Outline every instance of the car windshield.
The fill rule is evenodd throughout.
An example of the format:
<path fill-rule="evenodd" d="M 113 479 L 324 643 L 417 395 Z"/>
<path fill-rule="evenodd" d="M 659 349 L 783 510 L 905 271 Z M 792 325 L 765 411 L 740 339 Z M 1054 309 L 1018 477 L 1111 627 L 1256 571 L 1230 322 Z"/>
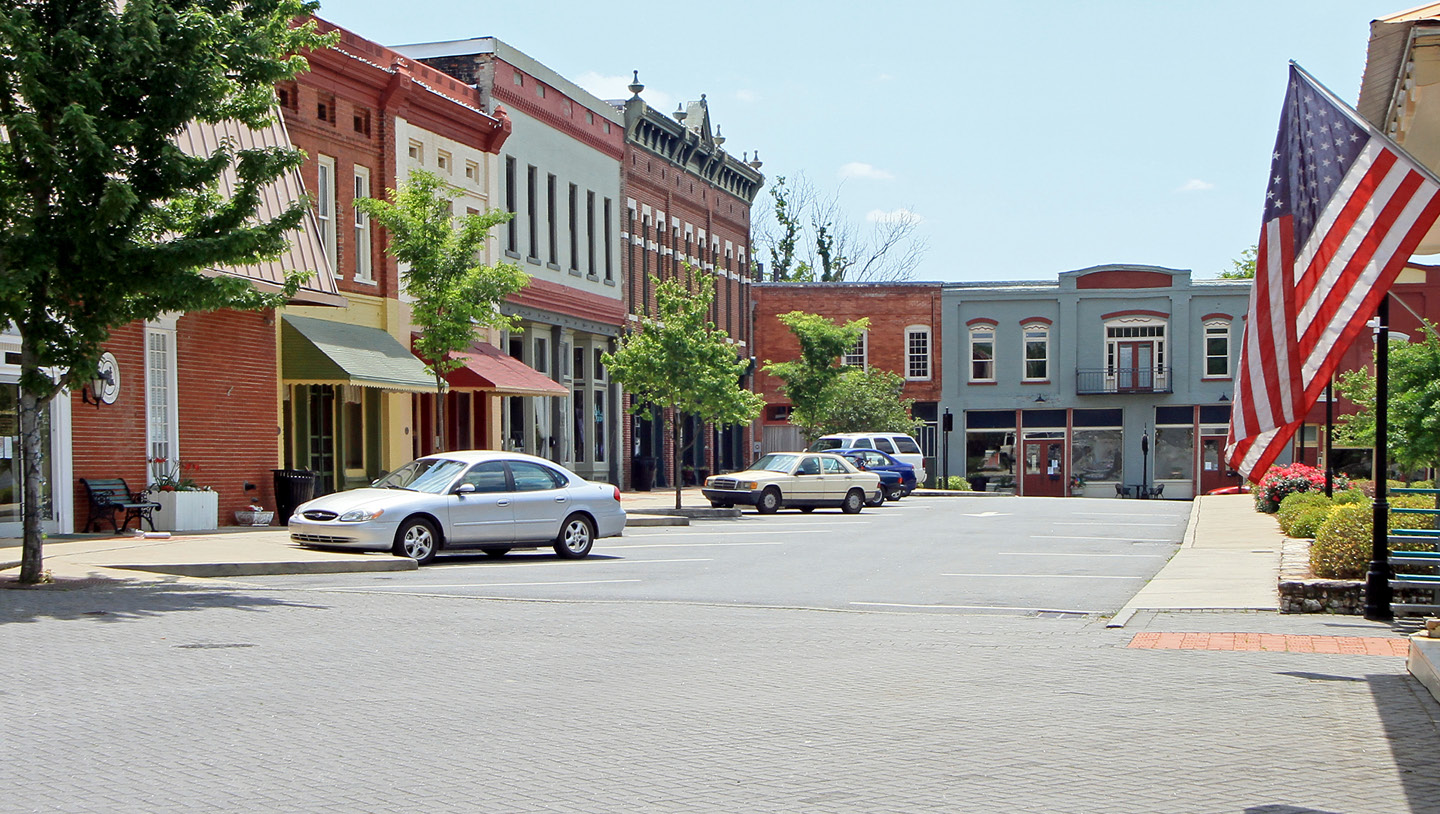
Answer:
<path fill-rule="evenodd" d="M 815 452 L 841 448 L 845 445 L 843 439 L 829 438 L 823 438 L 811 445 L 807 451 Z"/>
<path fill-rule="evenodd" d="M 457 476 L 466 468 L 466 464 L 457 460 L 438 458 L 427 458 L 413 461 L 374 483 L 375 487 L 401 489 L 434 494 L 444 494 Z"/>
<path fill-rule="evenodd" d="M 782 472 L 789 472 L 794 466 L 798 456 L 793 454 L 780 454 L 772 453 L 761 457 L 749 468 L 752 470 Z"/>

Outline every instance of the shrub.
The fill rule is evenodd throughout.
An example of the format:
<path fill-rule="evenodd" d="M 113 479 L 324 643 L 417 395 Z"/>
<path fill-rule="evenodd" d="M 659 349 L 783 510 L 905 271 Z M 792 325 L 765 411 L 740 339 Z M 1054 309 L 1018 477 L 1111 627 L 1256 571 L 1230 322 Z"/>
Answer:
<path fill-rule="evenodd" d="M 1333 501 L 1335 505 L 1358 504 L 1369 505 L 1370 500 L 1361 489 L 1356 488 L 1353 488 L 1342 491 L 1338 491 L 1334 493 Z"/>
<path fill-rule="evenodd" d="M 1317 577 L 1340 579 L 1360 579 L 1367 570 L 1372 548 L 1373 508 L 1368 501 L 1364 503 L 1349 503 L 1337 505 L 1329 511 L 1327 518 L 1318 526 L 1310 552 L 1311 572 Z M 1390 501 L 1391 507 L 1434 508 L 1433 498 L 1426 495 L 1397 495 Z M 1418 516 L 1391 512 L 1388 517 L 1388 530 L 1415 526 Z"/>
<path fill-rule="evenodd" d="M 1334 503 L 1321 492 L 1313 491 L 1305 491 L 1289 494 L 1281 501 L 1276 517 L 1282 531 L 1291 537 L 1310 537 L 1314 534 L 1295 534 L 1292 530 L 1292 525 L 1301 515 L 1318 507 L 1328 510 Z"/>
<path fill-rule="evenodd" d="M 968 481 L 965 477 L 952 475 L 948 478 L 945 489 L 952 491 L 973 491 Z"/>
<path fill-rule="evenodd" d="M 1303 464 L 1292 464 L 1284 467 L 1272 467 L 1266 474 L 1254 490 L 1257 511 L 1272 513 L 1278 512 L 1281 501 L 1290 494 L 1309 491 L 1322 491 L 1325 484 L 1325 472 Z M 1342 475 L 1336 474 L 1333 479 L 1334 489 L 1349 489 L 1349 480 Z"/>
<path fill-rule="evenodd" d="M 1298 538 L 1314 538 L 1319 528 L 1328 518 L 1333 506 L 1329 505 L 1316 505 L 1301 511 L 1291 522 L 1286 531 L 1288 536 Z"/>

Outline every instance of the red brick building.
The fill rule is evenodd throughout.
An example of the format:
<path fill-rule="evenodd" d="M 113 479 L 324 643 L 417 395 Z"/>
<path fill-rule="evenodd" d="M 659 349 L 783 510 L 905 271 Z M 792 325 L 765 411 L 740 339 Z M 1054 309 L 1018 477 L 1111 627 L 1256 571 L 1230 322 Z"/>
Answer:
<path fill-rule="evenodd" d="M 766 362 L 790 361 L 799 357 L 799 345 L 794 335 L 777 317 L 795 310 L 821 315 L 841 324 L 866 317 L 870 325 L 847 363 L 895 372 L 906 378 L 903 396 L 915 400 L 913 414 L 928 424 L 919 439 L 927 457 L 933 459 L 937 406 L 941 398 L 941 285 L 937 283 L 757 283 L 751 288 L 754 301 L 754 354 L 758 361 L 754 390 L 764 397 L 768 406 L 761 420 L 764 451 L 795 449 L 804 444 L 797 429 L 788 423 L 789 403 L 781 391 L 781 382 L 761 369 Z"/>
<path fill-rule="evenodd" d="M 724 149 L 725 139 L 712 124 L 706 98 L 683 105 L 672 117 L 648 106 L 639 95 L 644 89 L 637 78 L 623 107 L 625 122 L 625 154 L 621 172 L 625 202 L 622 264 L 631 330 L 655 312 L 655 280 L 683 279 L 696 291 L 702 286 L 712 291 L 711 321 L 729 335 L 740 359 L 753 358 L 750 294 L 755 274 L 751 256 L 750 227 L 752 205 L 763 184 L 759 161 L 739 160 Z M 752 427 L 716 427 L 682 416 L 682 478 L 701 481 L 706 473 L 740 469 L 751 460 L 754 438 Z M 656 485 L 674 484 L 672 438 L 663 421 L 630 416 L 624 428 L 624 443 L 633 460 L 628 485 L 649 480 L 652 466 Z"/>

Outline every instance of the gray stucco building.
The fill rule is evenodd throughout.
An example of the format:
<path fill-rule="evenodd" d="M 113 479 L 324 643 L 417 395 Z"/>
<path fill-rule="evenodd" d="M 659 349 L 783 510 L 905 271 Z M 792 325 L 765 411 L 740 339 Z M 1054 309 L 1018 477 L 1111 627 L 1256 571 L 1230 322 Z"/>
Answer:
<path fill-rule="evenodd" d="M 1248 280 L 1192 280 L 1189 271 L 1148 266 L 1108 265 L 1061 273 L 1056 282 L 946 283 L 942 293 L 942 335 L 947 338 L 941 408 L 954 414 L 945 462 L 950 475 L 965 474 L 988 489 L 1031 495 L 1135 495 L 1145 487 L 1165 498 L 1182 498 L 1239 482 L 1222 462 L 1235 372 L 1251 284 Z"/>

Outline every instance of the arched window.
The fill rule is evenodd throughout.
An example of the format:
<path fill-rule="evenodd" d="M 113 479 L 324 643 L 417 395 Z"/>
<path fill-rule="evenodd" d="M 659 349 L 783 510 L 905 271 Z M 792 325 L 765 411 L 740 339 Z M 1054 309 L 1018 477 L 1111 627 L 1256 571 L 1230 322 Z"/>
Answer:
<path fill-rule="evenodd" d="M 1032 322 L 1022 325 L 1023 340 L 1024 344 L 1023 351 L 1024 366 L 1023 371 L 1023 380 L 1029 382 L 1049 381 L 1049 325 L 1043 322 Z"/>
<path fill-rule="evenodd" d="M 1167 317 L 1144 314 L 1118 314 L 1106 320 L 1106 388 L 1108 392 L 1170 392 L 1168 377 L 1169 371 L 1166 350 Z"/>
<path fill-rule="evenodd" d="M 970 382 L 995 382 L 995 325 L 991 323 L 978 323 L 971 326 L 969 338 L 970 350 Z"/>
<path fill-rule="evenodd" d="M 1230 378 L 1230 332 L 1231 322 L 1227 319 L 1214 318 L 1204 321 L 1204 378 Z"/>

